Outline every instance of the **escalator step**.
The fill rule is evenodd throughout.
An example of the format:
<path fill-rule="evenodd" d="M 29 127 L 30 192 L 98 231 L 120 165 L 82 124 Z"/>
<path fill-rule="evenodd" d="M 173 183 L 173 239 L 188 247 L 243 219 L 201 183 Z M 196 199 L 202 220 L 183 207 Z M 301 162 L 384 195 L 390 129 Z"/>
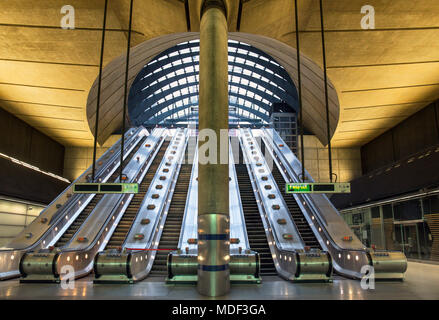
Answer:
<path fill-rule="evenodd" d="M 182 223 L 185 209 L 187 194 L 189 186 L 192 168 L 192 164 L 182 164 L 180 170 L 169 209 L 159 244 L 159 249 L 177 249 L 179 240 Z M 167 276 L 167 261 L 168 251 L 162 252 L 158 250 L 149 276 Z M 188 149 L 186 149 L 185 158 L 186 160 L 187 158 Z"/>
<path fill-rule="evenodd" d="M 259 253 L 261 264 L 260 266 L 262 275 L 277 275 L 270 249 L 268 245 L 264 228 L 256 201 L 248 174 L 246 166 L 242 164 L 237 164 L 235 165 L 241 200 L 244 213 L 244 217 L 247 229 L 247 233 L 251 249 Z"/>

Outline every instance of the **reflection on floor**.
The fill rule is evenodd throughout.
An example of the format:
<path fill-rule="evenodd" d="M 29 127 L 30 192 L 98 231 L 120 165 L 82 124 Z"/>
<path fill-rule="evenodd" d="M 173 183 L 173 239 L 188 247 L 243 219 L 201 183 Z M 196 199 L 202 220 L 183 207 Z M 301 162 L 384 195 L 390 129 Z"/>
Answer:
<path fill-rule="evenodd" d="M 277 277 L 270 277 L 263 279 L 262 285 L 239 285 L 233 286 L 229 294 L 221 299 L 246 299 L 250 300 L 269 299 L 374 299 L 380 300 L 385 299 L 395 300 L 406 299 L 439 299 L 439 265 L 435 265 L 409 262 L 405 282 L 375 282 L 375 290 L 363 290 L 360 285 L 360 281 L 350 280 L 335 277 L 334 282 L 329 284 L 311 283 L 289 283 Z M 133 285 L 93 285 L 91 276 L 76 281 L 74 289 L 61 289 L 60 285 L 48 284 L 20 284 L 18 280 L 12 280 L 0 282 L 0 299 L 144 299 L 207 299 L 198 294 L 194 286 L 185 286 L 165 285 L 160 278 L 151 278 Z"/>

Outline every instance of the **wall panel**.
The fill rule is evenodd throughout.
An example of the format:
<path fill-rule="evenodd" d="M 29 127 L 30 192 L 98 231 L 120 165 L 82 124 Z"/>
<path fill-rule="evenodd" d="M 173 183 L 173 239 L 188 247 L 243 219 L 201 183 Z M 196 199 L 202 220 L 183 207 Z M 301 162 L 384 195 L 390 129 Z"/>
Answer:
<path fill-rule="evenodd" d="M 414 154 L 439 144 L 439 101 L 431 104 L 413 115 L 402 122 L 365 145 L 361 148 L 362 164 L 362 169 L 364 175 L 372 171 L 409 157 Z"/>
<path fill-rule="evenodd" d="M 0 247 L 5 246 L 38 216 L 44 208 L 44 206 L 39 204 L 21 201 L 17 199 L 4 198 L 0 198 Z"/>
<path fill-rule="evenodd" d="M 53 140 L 39 131 L 35 129 L 16 117 L 2 109 L 0 105 L 0 152 L 22 161 L 38 167 L 43 170 L 51 172 L 59 175 L 63 175 L 64 150 L 64 146 Z"/>
<path fill-rule="evenodd" d="M 395 159 L 401 159 L 409 156 L 428 147 L 439 143 L 436 128 L 435 105 L 432 104 L 406 120 L 392 130 L 394 134 L 394 139 Z"/>
<path fill-rule="evenodd" d="M 364 174 L 394 161 L 395 159 L 394 151 L 393 132 L 391 131 L 387 131 L 377 138 L 371 142 L 361 148 L 361 153 L 363 173 Z"/>

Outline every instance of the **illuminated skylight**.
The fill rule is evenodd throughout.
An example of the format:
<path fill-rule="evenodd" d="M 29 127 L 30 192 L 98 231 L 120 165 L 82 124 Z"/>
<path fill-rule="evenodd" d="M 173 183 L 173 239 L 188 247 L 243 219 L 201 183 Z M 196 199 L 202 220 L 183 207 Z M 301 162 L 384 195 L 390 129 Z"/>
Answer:
<path fill-rule="evenodd" d="M 129 105 L 130 119 L 137 125 L 156 125 L 183 124 L 198 120 L 199 60 L 199 39 L 188 42 L 182 43 L 165 51 L 148 63 L 138 75 L 130 90 Z M 265 53 L 247 44 L 229 40 L 229 64 L 228 68 L 229 76 L 229 122 L 243 125 L 254 124 L 268 124 L 273 103 L 285 102 L 295 110 L 297 109 L 297 96 L 296 89 L 286 70 Z"/>

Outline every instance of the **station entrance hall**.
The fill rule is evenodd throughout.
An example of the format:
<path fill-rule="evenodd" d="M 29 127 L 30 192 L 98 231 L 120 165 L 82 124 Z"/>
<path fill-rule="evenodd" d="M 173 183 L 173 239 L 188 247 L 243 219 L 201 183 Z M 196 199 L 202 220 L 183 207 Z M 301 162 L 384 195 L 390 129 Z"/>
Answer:
<path fill-rule="evenodd" d="M 274 312 L 286 312 L 295 300 L 439 300 L 439 2 L 431 0 L 92 0 L 12 0 L 0 2 L 0 302 L 47 300 L 138 300 L 156 307 L 169 317 L 195 316 L 203 318 L 244 315 L 274 317 Z"/>

